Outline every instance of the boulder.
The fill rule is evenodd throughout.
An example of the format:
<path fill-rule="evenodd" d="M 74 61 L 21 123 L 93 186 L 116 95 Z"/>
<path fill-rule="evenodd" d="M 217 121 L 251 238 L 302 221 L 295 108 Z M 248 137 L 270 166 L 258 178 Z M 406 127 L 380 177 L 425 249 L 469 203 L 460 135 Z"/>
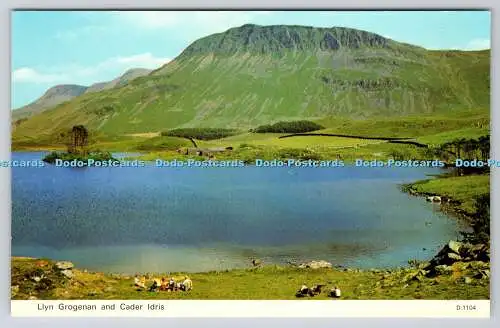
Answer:
<path fill-rule="evenodd" d="M 71 271 L 73 270 L 65 269 L 67 270 L 62 270 L 61 273 L 62 274 L 68 278 L 68 279 L 72 279 L 74 276 L 73 272 Z"/>
<path fill-rule="evenodd" d="M 452 267 L 457 269 L 459 271 L 464 271 L 469 268 L 469 264 L 464 262 L 457 262 L 453 264 Z"/>
<path fill-rule="evenodd" d="M 459 255 L 455 253 L 447 253 L 447 256 L 449 260 L 453 262 L 457 262 L 462 260 L 462 257 Z"/>
<path fill-rule="evenodd" d="M 32 280 L 38 283 L 39 282 L 41 281 L 42 277 L 38 276 L 34 276 L 33 278 L 32 276 Z"/>
<path fill-rule="evenodd" d="M 319 261 L 312 261 L 308 263 L 304 263 L 299 265 L 298 267 L 301 268 L 309 268 L 313 269 L 328 268 L 332 268 L 332 264 L 328 262 L 321 260 Z"/>
<path fill-rule="evenodd" d="M 479 261 L 472 261 L 468 263 L 468 268 L 472 269 L 473 270 L 478 270 L 485 269 L 489 268 L 489 264 L 485 262 Z"/>
<path fill-rule="evenodd" d="M 459 242 L 451 240 L 450 240 L 447 246 L 448 246 L 449 250 L 455 253 L 456 254 L 460 254 L 460 248 L 461 248 L 463 244 Z"/>
<path fill-rule="evenodd" d="M 70 262 L 66 261 L 62 261 L 58 262 L 54 265 L 60 270 L 72 270 L 70 269 L 74 268 L 74 264 Z"/>
<path fill-rule="evenodd" d="M 463 282 L 466 284 L 470 284 L 472 283 L 472 279 L 469 277 L 464 277 Z"/>

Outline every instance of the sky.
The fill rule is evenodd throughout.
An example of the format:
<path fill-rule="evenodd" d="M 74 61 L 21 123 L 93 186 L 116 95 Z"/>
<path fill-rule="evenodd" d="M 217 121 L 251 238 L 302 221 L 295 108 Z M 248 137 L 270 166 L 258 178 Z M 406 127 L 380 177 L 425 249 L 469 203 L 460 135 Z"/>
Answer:
<path fill-rule="evenodd" d="M 196 11 L 189 12 L 170 11 L 13 11 L 11 15 L 12 75 L 11 106 L 14 110 L 37 99 L 50 87 L 60 84 L 74 84 L 85 85 L 112 80 L 131 68 L 157 68 L 167 63 L 178 55 L 191 43 L 201 37 L 246 24 L 271 25 L 282 24 L 324 27 L 349 27 L 369 31 L 395 40 L 433 49 L 481 50 L 490 48 L 491 30 L 491 13 L 486 11 L 436 11 L 432 12 L 414 11 L 343 12 L 327 11 Z"/>

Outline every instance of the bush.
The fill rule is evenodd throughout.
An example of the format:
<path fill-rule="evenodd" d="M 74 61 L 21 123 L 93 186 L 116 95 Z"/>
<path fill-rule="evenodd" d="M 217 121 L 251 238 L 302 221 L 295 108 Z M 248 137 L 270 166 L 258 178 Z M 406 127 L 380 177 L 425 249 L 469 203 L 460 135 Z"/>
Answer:
<path fill-rule="evenodd" d="M 189 138 L 201 140 L 211 140 L 218 139 L 234 135 L 238 133 L 238 131 L 234 129 L 212 128 L 182 128 L 178 129 L 175 129 L 167 131 L 161 133 L 162 136 L 167 136 L 176 137 Z"/>
<path fill-rule="evenodd" d="M 258 133 L 302 133 L 315 131 L 319 130 L 324 129 L 324 127 L 311 121 L 302 120 L 300 121 L 286 121 L 278 122 L 274 124 L 270 125 L 263 125 L 249 131 L 251 132 Z"/>
<path fill-rule="evenodd" d="M 475 202 L 475 212 L 471 226 L 473 231 L 472 233 L 463 233 L 465 240 L 474 243 L 489 243 L 490 239 L 490 223 L 491 219 L 490 214 L 490 193 L 476 197 Z"/>

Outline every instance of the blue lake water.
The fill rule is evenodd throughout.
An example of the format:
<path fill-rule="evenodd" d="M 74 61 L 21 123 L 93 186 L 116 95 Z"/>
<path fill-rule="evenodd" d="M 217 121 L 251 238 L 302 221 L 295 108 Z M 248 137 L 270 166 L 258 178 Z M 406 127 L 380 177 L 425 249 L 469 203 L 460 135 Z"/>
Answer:
<path fill-rule="evenodd" d="M 249 166 L 241 168 L 159 168 L 150 166 L 139 168 L 60 168 L 49 165 L 42 168 L 13 168 L 12 173 L 12 256 L 45 257 L 72 261 L 78 266 L 94 270 L 132 273 L 137 272 L 207 271 L 249 266 L 249 257 L 259 257 L 269 264 L 322 259 L 336 264 L 363 268 L 372 267 L 389 267 L 405 265 L 409 259 L 429 259 L 445 241 L 458 237 L 459 223 L 439 212 L 439 206 L 401 192 L 398 185 L 425 178 L 430 174 L 440 174 L 441 169 L 389 168 L 261 168 Z M 14 152 L 12 160 L 42 159 L 43 154 L 31 152 Z"/>

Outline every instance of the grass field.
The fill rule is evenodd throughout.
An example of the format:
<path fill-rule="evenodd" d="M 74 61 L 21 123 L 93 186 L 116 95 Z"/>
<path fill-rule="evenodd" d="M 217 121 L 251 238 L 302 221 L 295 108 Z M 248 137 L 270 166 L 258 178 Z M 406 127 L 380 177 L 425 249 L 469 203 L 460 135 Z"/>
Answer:
<path fill-rule="evenodd" d="M 12 286 L 18 286 L 16 294 L 12 299 L 26 299 L 33 294 L 42 299 L 110 299 L 115 300 L 138 299 L 196 299 L 229 300 L 296 300 L 295 293 L 303 283 L 311 287 L 315 284 L 326 284 L 328 289 L 336 285 L 343 291 L 342 299 L 360 299 L 364 300 L 393 299 L 399 300 L 410 299 L 489 299 L 489 280 L 475 279 L 469 285 L 463 282 L 464 277 L 473 275 L 473 269 L 465 269 L 463 265 L 454 265 L 452 274 L 433 278 L 424 278 L 420 280 L 409 279 L 418 271 L 409 267 L 387 271 L 369 271 L 325 269 L 300 269 L 291 267 L 267 266 L 259 268 L 240 269 L 220 272 L 209 272 L 188 274 L 193 283 L 193 290 L 189 292 L 159 292 L 137 291 L 133 284 L 133 277 L 118 275 L 86 272 L 74 269 L 74 278 L 68 280 L 52 271 L 51 264 L 41 268 L 36 259 L 12 258 Z M 52 282 L 44 284 L 45 289 L 36 289 L 35 284 L 30 282 L 29 277 L 42 272 Z M 322 293 L 313 299 L 327 299 L 326 293 Z M 184 277 L 183 273 L 171 274 L 177 277 Z M 159 274 L 154 277 L 170 276 Z"/>
<path fill-rule="evenodd" d="M 362 146 L 363 145 L 380 143 L 383 141 L 351 138 L 320 136 L 297 136 L 286 138 L 278 138 L 287 134 L 267 133 L 246 133 L 235 136 L 208 142 L 202 142 L 201 146 L 209 147 L 214 146 L 232 146 L 244 144 L 250 145 L 289 148 L 309 148 L 328 147 L 337 148 Z"/>
<path fill-rule="evenodd" d="M 285 134 L 273 133 L 244 133 L 220 139 L 207 141 L 196 140 L 197 145 L 201 148 L 224 147 L 232 146 L 235 150 L 229 154 L 217 154 L 219 158 L 231 158 L 250 160 L 257 158 L 272 159 L 299 152 L 303 150 L 314 158 L 327 159 L 341 158 L 347 161 L 352 161 L 358 158 L 373 159 L 387 159 L 393 157 L 408 159 L 435 159 L 424 149 L 419 149 L 412 145 L 392 144 L 379 140 L 321 136 L 298 136 L 280 139 Z M 435 145 L 461 138 L 476 138 L 489 134 L 489 111 L 483 110 L 456 111 L 454 115 L 449 116 L 438 114 L 390 118 L 350 119 L 340 117 L 323 119 L 316 121 L 327 128 L 315 132 L 354 135 L 369 137 L 386 137 L 411 138 L 423 144 Z M 145 153 L 142 159 L 161 159 L 186 158 L 175 151 L 180 147 L 194 147 L 189 140 L 172 137 L 161 137 L 158 132 L 117 135 L 108 135 L 97 132 L 91 143 L 91 150 L 141 152 Z M 26 136 L 13 138 L 12 150 L 62 150 L 61 140 L 55 141 L 49 134 L 37 138 Z"/>
<path fill-rule="evenodd" d="M 445 196 L 460 203 L 459 208 L 463 211 L 470 214 L 474 213 L 474 197 L 490 193 L 490 174 L 485 174 L 483 175 L 473 175 L 425 180 L 410 184 L 412 190 L 418 193 L 436 195 Z"/>

